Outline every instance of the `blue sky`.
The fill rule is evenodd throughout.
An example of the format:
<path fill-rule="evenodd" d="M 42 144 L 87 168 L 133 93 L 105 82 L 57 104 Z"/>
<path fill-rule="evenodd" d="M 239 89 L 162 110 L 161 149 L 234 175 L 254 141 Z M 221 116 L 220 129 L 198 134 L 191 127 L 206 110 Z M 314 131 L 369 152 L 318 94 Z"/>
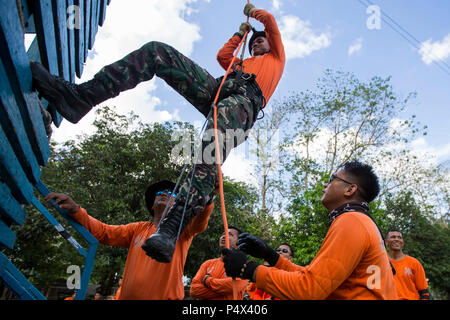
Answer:
<path fill-rule="evenodd" d="M 370 16 L 359 0 L 254 0 L 253 4 L 258 8 L 266 9 L 274 15 L 281 29 L 288 59 L 283 77 L 272 99 L 281 99 L 292 92 L 313 89 L 315 82 L 327 68 L 352 72 L 360 79 L 366 81 L 374 76 L 391 77 L 395 93 L 405 96 L 414 90 L 418 95 L 400 117 L 405 119 L 414 114 L 420 123 L 428 126 L 428 134 L 411 146 L 435 155 L 437 163 L 450 160 L 450 69 L 445 73 L 381 20 L 379 29 L 369 29 L 366 23 Z M 94 48 L 90 53 L 81 81 L 88 80 L 104 65 L 114 61 L 151 40 L 159 40 L 174 46 L 217 77 L 224 73 L 216 61 L 216 53 L 246 18 L 242 12 L 247 0 L 133 0 L 125 1 L 113 0 L 108 8 L 104 26 L 99 29 Z M 375 4 L 428 48 L 433 56 L 450 65 L 450 1 L 444 0 L 423 1 L 415 0 L 371 0 Z M 169 120 L 181 120 L 201 124 L 203 120 L 200 113 L 160 80 L 156 78 L 105 103 L 118 106 L 118 112 L 125 113 L 131 108 L 146 122 Z M 58 141 L 74 138 L 76 134 L 90 133 L 93 114 L 89 114 L 77 126 L 64 121 L 60 128 L 54 130 L 54 138 Z M 251 18 L 250 22 L 259 30 L 263 26 Z"/>

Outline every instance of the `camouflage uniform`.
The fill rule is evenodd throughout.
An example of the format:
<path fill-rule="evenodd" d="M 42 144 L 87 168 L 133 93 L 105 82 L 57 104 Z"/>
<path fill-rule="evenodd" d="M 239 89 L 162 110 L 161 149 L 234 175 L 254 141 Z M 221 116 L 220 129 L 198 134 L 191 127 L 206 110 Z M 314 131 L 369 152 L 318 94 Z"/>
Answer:
<path fill-rule="evenodd" d="M 202 68 L 169 45 L 154 41 L 147 44 L 118 61 L 103 68 L 94 78 L 100 81 L 113 98 L 121 92 L 133 88 L 141 82 L 151 80 L 155 74 L 162 79 L 199 110 L 206 118 L 210 112 L 211 106 L 223 77 L 215 78 Z M 217 104 L 218 112 L 217 126 L 220 133 L 225 134 L 227 129 L 248 131 L 253 125 L 262 106 L 264 97 L 259 87 L 254 79 L 238 84 L 233 74 L 228 77 L 222 88 L 220 96 Z M 217 179 L 217 166 L 214 158 L 214 164 L 203 161 L 195 166 L 191 189 L 189 195 L 188 204 L 183 226 L 194 216 L 203 211 L 206 203 L 212 200 L 212 195 Z M 166 217 L 170 217 L 172 211 L 183 211 L 190 178 L 182 185 L 175 203 Z M 224 161 L 230 150 L 225 150 L 225 146 L 222 142 L 221 160 Z M 208 119 L 206 131 L 213 129 L 213 116 Z M 202 141 L 202 151 L 215 140 Z M 243 142 L 242 138 L 234 142 L 234 147 Z"/>

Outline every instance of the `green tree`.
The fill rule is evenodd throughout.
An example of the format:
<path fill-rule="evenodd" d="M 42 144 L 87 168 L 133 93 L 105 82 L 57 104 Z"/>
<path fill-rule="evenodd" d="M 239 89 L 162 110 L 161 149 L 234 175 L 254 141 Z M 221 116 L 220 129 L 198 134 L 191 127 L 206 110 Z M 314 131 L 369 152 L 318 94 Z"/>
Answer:
<path fill-rule="evenodd" d="M 342 163 L 354 159 L 367 159 L 373 162 L 376 158 L 386 161 L 387 153 L 380 153 L 383 147 L 404 141 L 409 141 L 422 131 L 414 118 L 405 120 L 401 120 L 396 118 L 406 107 L 415 94 L 411 93 L 404 99 L 395 93 L 389 78 L 373 77 L 368 81 L 360 81 L 354 74 L 338 71 L 326 70 L 323 77 L 318 79 L 315 91 L 306 91 L 286 97 L 284 104 L 292 111 L 291 117 L 295 123 L 294 130 L 291 135 L 287 137 L 286 147 L 291 149 L 292 158 L 287 161 L 288 168 L 299 181 L 292 191 L 298 192 L 299 188 L 308 189 L 310 184 L 314 184 L 320 177 L 320 172 L 334 173 Z"/>
<path fill-rule="evenodd" d="M 321 202 L 321 197 L 324 185 L 320 182 L 313 185 L 310 189 L 303 192 L 294 198 L 287 210 L 287 214 L 283 215 L 280 219 L 278 225 L 278 232 L 276 237 L 279 242 L 288 242 L 294 248 L 295 252 L 294 263 L 301 265 L 308 265 L 319 250 L 328 229 L 328 212 Z"/>

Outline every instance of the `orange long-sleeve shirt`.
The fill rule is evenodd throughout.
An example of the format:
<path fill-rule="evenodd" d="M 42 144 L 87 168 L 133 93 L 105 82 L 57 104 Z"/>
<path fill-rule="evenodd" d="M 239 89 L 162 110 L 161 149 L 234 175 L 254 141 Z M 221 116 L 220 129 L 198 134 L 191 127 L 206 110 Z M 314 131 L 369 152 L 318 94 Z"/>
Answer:
<path fill-rule="evenodd" d="M 419 300 L 420 298 L 419 292 L 424 291 L 428 289 L 428 285 L 423 267 L 419 261 L 411 256 L 405 255 L 405 257 L 399 260 L 395 260 L 389 259 L 392 263 L 396 271 L 395 279 L 399 300 Z M 429 295 L 428 290 L 426 293 L 422 294 L 422 296 L 429 299 Z"/>
<path fill-rule="evenodd" d="M 232 278 L 226 276 L 224 265 L 222 258 L 206 260 L 200 267 L 191 284 L 190 293 L 191 297 L 204 300 L 233 300 L 233 287 Z M 237 300 L 242 300 L 246 288 L 248 284 L 248 280 L 244 280 L 237 278 L 236 279 Z M 204 286 L 202 281 L 206 274 L 211 275 L 206 280 Z"/>
<path fill-rule="evenodd" d="M 296 300 L 311 299 L 359 299 L 363 300 L 382 299 L 397 299 L 397 295 L 394 277 L 384 246 L 381 236 L 376 226 L 368 216 L 357 212 L 348 212 L 337 217 L 330 227 L 321 248 L 309 266 L 303 267 L 297 266 L 281 256 L 274 267 L 259 266 L 256 273 L 256 283 L 257 287 L 279 298 Z"/>
<path fill-rule="evenodd" d="M 150 222 L 138 222 L 125 225 L 107 225 L 88 215 L 85 209 L 80 208 L 73 218 L 88 229 L 99 242 L 106 245 L 124 247 L 129 249 L 124 271 L 119 300 L 161 300 L 184 299 L 184 290 L 182 279 L 187 253 L 194 236 L 202 232 L 206 229 L 214 204 L 205 207 L 204 211 L 192 219 L 180 236 L 170 263 L 160 263 L 146 255 L 145 251 L 140 246 L 155 232 L 157 226 Z"/>
<path fill-rule="evenodd" d="M 270 52 L 260 56 L 254 56 L 243 61 L 243 70 L 244 72 L 256 75 L 256 80 L 267 102 L 273 94 L 281 78 L 284 69 L 285 61 L 285 52 L 280 33 L 274 17 L 267 11 L 261 9 L 257 9 L 252 13 L 252 17 L 261 22 L 264 26 L 266 35 L 270 48 Z M 241 39 L 238 35 L 234 35 L 219 51 L 217 57 L 219 63 L 226 71 L 233 58 L 234 52 L 240 43 Z"/>

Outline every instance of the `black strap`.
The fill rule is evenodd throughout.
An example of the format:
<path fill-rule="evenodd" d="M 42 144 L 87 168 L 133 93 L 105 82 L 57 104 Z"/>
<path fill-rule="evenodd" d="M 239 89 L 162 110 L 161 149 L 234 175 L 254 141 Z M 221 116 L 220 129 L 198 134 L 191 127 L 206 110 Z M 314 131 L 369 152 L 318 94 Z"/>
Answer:
<path fill-rule="evenodd" d="M 396 271 L 391 261 L 389 261 L 389 265 L 390 264 L 394 277 L 396 275 Z"/>
<path fill-rule="evenodd" d="M 329 222 L 328 226 L 330 226 L 334 221 L 337 217 L 346 212 L 359 212 L 364 214 L 370 218 L 374 223 L 378 229 L 384 244 L 384 238 L 383 233 L 381 229 L 370 214 L 369 213 L 369 206 L 367 202 L 351 202 L 343 205 L 335 209 L 329 213 Z M 396 273 L 396 271 L 392 263 L 389 261 L 393 274 L 394 276 Z"/>
<path fill-rule="evenodd" d="M 428 289 L 423 289 L 425 290 L 418 290 L 418 291 L 420 298 L 420 299 L 425 300 L 430 300 L 430 293 Z"/>

